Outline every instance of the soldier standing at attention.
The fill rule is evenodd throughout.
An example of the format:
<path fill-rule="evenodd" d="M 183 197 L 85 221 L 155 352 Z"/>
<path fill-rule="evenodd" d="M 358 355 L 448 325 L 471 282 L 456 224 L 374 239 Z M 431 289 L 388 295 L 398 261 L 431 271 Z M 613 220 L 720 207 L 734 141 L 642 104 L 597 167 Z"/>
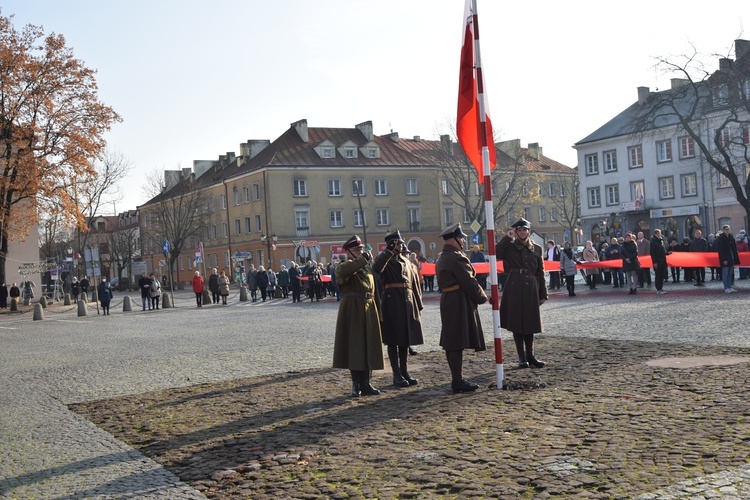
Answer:
<path fill-rule="evenodd" d="M 448 364 L 451 371 L 453 393 L 473 392 L 479 386 L 463 379 L 462 370 L 463 349 L 472 348 L 478 351 L 485 350 L 485 341 L 477 306 L 487 302 L 487 296 L 477 281 L 475 272 L 468 258 L 463 251 L 466 237 L 459 224 L 454 224 L 440 234 L 444 241 L 444 246 L 436 264 L 436 275 L 441 292 L 440 309 L 442 326 L 440 338 L 440 345 L 445 351 Z"/>
<path fill-rule="evenodd" d="M 371 254 L 365 250 L 359 236 L 354 235 L 342 245 L 349 258 L 337 266 L 336 277 L 337 283 L 342 293 L 342 299 L 339 306 L 335 335 L 333 367 L 350 369 L 352 381 L 352 397 L 363 395 L 377 395 L 381 393 L 370 384 L 370 371 L 384 369 L 384 364 L 379 314 L 376 299 L 376 287 L 374 274 L 370 265 L 372 258 Z"/>
<path fill-rule="evenodd" d="M 409 353 L 409 346 L 423 344 L 423 336 L 420 312 L 423 308 L 418 270 L 403 253 L 405 242 L 397 230 L 385 236 L 386 249 L 380 253 L 373 263 L 373 270 L 379 275 L 382 288 L 380 307 L 382 318 L 382 329 L 383 343 L 387 345 L 387 351 L 393 374 L 393 384 L 397 387 L 405 387 L 418 384 L 418 380 L 414 378 L 408 373 L 407 360 Z"/>
<path fill-rule="evenodd" d="M 543 331 L 540 306 L 549 298 L 544 273 L 541 247 L 530 240 L 530 222 L 522 218 L 513 224 L 511 230 L 496 244 L 496 255 L 498 260 L 502 260 L 507 277 L 500 305 L 501 327 L 512 332 L 518 355 L 520 368 L 532 367 L 537 368 L 545 367 L 545 363 L 536 359 L 533 351 L 534 334 Z"/>

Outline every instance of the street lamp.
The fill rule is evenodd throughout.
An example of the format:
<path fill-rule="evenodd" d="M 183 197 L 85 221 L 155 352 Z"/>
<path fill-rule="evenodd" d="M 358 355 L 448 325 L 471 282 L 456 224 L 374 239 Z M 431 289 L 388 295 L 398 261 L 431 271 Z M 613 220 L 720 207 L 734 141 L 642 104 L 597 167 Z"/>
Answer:
<path fill-rule="evenodd" d="M 272 242 L 274 247 L 278 240 L 278 236 L 274 232 L 269 239 L 263 232 L 260 237 L 260 241 L 266 243 L 268 254 L 268 261 L 269 267 L 272 267 L 273 262 L 272 255 Z"/>

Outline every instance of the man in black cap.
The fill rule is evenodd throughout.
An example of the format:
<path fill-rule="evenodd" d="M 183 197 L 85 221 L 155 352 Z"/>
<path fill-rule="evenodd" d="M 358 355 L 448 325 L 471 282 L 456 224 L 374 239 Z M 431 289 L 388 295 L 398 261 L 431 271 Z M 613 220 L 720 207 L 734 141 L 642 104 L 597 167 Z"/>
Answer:
<path fill-rule="evenodd" d="M 473 392 L 479 386 L 462 379 L 462 361 L 463 349 L 472 348 L 477 351 L 486 350 L 484 336 L 477 305 L 487 303 L 487 296 L 476 280 L 476 274 L 468 258 L 463 251 L 466 237 L 459 224 L 454 224 L 440 234 L 444 241 L 444 246 L 436 264 L 436 273 L 439 287 L 441 291 L 440 308 L 442 326 L 439 345 L 445 350 L 447 361 L 451 371 L 453 393 Z"/>
<path fill-rule="evenodd" d="M 405 242 L 397 230 L 385 236 L 386 249 L 380 253 L 373 263 L 373 269 L 380 277 L 382 292 L 380 303 L 382 315 L 382 329 L 383 343 L 387 345 L 387 351 L 393 374 L 393 384 L 398 387 L 406 387 L 410 385 L 417 385 L 418 381 L 408 373 L 407 360 L 409 353 L 409 346 L 423 344 L 423 336 L 420 312 L 423 308 L 418 271 L 403 253 Z"/>
<path fill-rule="evenodd" d="M 337 284 L 343 293 L 339 308 L 336 326 L 333 362 L 333 367 L 350 369 L 352 382 L 352 397 L 381 394 L 370 383 L 370 370 L 379 370 L 384 368 L 380 321 L 376 298 L 376 287 L 374 274 L 370 266 L 373 257 L 364 248 L 359 236 L 353 235 L 343 246 L 349 259 L 338 265 L 336 273 Z"/>
<path fill-rule="evenodd" d="M 504 271 L 507 276 L 500 305 L 501 327 L 512 332 L 519 358 L 519 368 L 531 367 L 542 368 L 545 364 L 535 358 L 533 348 L 534 334 L 543 331 L 540 310 L 540 306 L 548 299 L 548 292 L 544 275 L 542 248 L 529 239 L 531 224 L 523 218 L 513 224 L 511 229 L 496 245 L 496 258 L 503 261 Z"/>

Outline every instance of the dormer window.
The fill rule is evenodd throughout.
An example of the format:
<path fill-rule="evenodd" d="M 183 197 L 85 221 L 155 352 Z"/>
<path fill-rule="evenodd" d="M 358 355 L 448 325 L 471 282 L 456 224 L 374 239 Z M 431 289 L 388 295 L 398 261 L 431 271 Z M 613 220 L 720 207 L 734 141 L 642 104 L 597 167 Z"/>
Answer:
<path fill-rule="evenodd" d="M 345 151 L 345 157 L 350 159 L 355 157 L 355 152 L 353 148 L 346 148 Z"/>
<path fill-rule="evenodd" d="M 368 148 L 367 150 L 367 154 L 368 158 L 376 158 L 376 154 L 377 152 L 375 148 Z"/>
<path fill-rule="evenodd" d="M 326 147 L 322 148 L 322 157 L 325 158 L 333 158 L 334 156 L 334 149 L 330 147 Z"/>

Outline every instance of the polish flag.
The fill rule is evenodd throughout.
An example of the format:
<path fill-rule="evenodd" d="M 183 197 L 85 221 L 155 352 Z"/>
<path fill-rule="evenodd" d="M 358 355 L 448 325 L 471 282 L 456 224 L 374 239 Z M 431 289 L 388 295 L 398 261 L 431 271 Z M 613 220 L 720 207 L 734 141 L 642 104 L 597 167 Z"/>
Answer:
<path fill-rule="evenodd" d="M 464 16 L 464 24 L 463 43 L 461 52 L 457 117 L 457 138 L 466 155 L 477 170 L 479 183 L 483 184 L 484 176 L 482 161 L 482 149 L 486 146 L 489 150 L 489 167 L 490 171 L 496 164 L 496 155 L 493 138 L 492 127 L 488 111 L 487 99 L 484 90 L 484 82 L 480 58 L 478 24 L 474 0 L 466 0 Z"/>

